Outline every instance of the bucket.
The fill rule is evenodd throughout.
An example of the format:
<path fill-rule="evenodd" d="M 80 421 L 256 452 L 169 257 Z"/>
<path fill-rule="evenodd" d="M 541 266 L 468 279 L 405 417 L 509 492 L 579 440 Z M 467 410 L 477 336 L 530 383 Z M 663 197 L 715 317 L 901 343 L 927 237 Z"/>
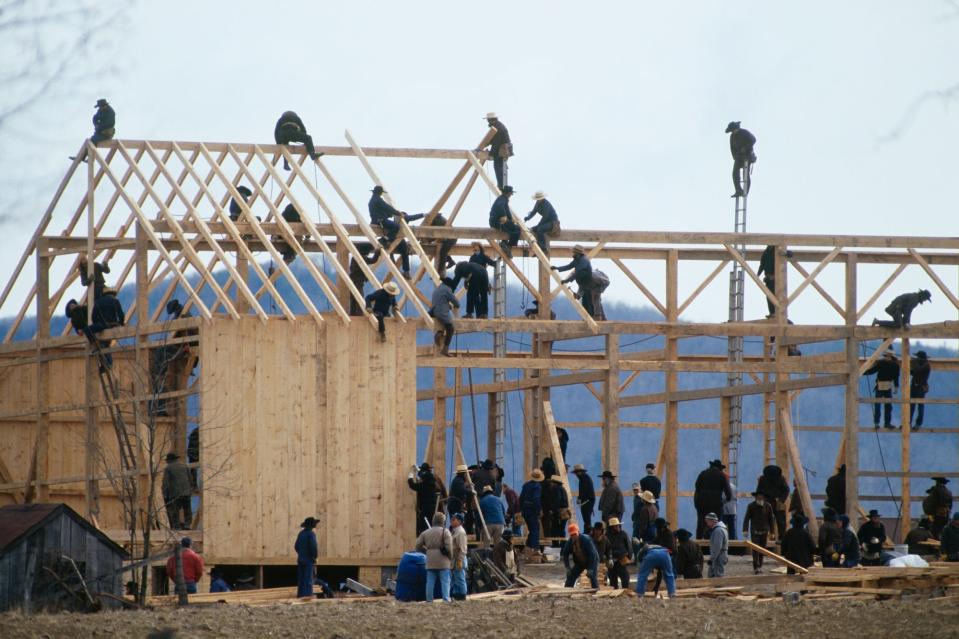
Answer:
<path fill-rule="evenodd" d="M 894 552 L 902 554 L 900 555 L 905 555 L 909 554 L 909 548 L 907 544 L 898 544 L 894 546 Z"/>
<path fill-rule="evenodd" d="M 416 552 L 407 552 L 403 556 L 398 566 L 395 595 L 396 599 L 402 601 L 423 601 L 425 597 L 426 555 Z"/>

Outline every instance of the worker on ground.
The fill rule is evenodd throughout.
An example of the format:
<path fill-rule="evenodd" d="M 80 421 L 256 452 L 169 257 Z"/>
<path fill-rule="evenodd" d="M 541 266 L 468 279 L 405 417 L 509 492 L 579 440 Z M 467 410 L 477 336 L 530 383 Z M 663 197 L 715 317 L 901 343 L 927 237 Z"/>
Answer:
<path fill-rule="evenodd" d="M 918 519 L 915 527 L 908 532 L 903 543 L 908 545 L 908 550 L 909 554 L 923 555 L 929 552 L 928 546 L 921 545 L 933 538 L 931 530 L 931 521 L 926 515 Z"/>
<path fill-rule="evenodd" d="M 210 593 L 229 592 L 232 591 L 224 578 L 221 570 L 217 567 L 212 569 L 210 572 Z"/>
<path fill-rule="evenodd" d="M 699 474 L 695 483 L 694 502 L 698 517 L 697 528 L 697 538 L 707 538 L 707 529 L 704 516 L 708 513 L 722 512 L 723 502 L 733 497 L 729 482 L 724 472 L 725 466 L 719 459 L 710 462 L 708 467 Z"/>
<path fill-rule="evenodd" d="M 640 597 L 644 596 L 648 579 L 653 570 L 656 570 L 665 577 L 668 596 L 672 599 L 676 596 L 676 578 L 670 553 L 666 548 L 643 542 L 638 551 L 636 557 L 638 568 L 636 592 Z"/>
<path fill-rule="evenodd" d="M 482 496 L 479 502 L 480 510 L 483 516 L 490 539 L 491 545 L 495 545 L 500 539 L 504 530 L 506 521 L 506 515 L 504 506 L 501 498 L 495 494 L 492 486 L 487 485 L 482 488 Z"/>
<path fill-rule="evenodd" d="M 943 561 L 955 562 L 959 561 L 959 512 L 955 512 L 952 516 L 949 524 L 943 528 L 940 538 L 940 553 Z"/>
<path fill-rule="evenodd" d="M 598 581 L 604 583 L 608 583 L 608 564 L 610 560 L 610 551 L 608 538 L 606 537 L 604 524 L 601 522 L 596 522 L 589 530 L 590 536 L 596 548 L 599 559 L 599 570 Z"/>
<path fill-rule="evenodd" d="M 583 530 L 589 530 L 592 526 L 592 520 L 593 512 L 596 500 L 595 493 L 594 484 L 585 467 L 581 464 L 576 464 L 573 469 L 573 473 L 577 478 L 579 483 L 578 487 L 577 502 L 580 508 L 580 512 L 583 522 Z"/>
<path fill-rule="evenodd" d="M 519 564 L 517 561 L 515 550 L 512 544 L 512 540 L 514 535 L 512 531 L 507 529 L 503 531 L 502 537 L 494 546 L 492 552 L 492 560 L 495 566 L 514 583 L 519 573 Z"/>
<path fill-rule="evenodd" d="M 490 128 L 495 128 L 496 132 L 489 145 L 489 154 L 493 161 L 497 185 L 501 190 L 508 184 L 507 171 L 507 164 L 508 158 L 513 156 L 513 147 L 507 127 L 498 119 L 496 112 L 488 112 L 485 117 Z"/>
<path fill-rule="evenodd" d="M 931 294 L 929 290 L 921 289 L 917 292 L 913 293 L 905 293 L 898 296 L 886 307 L 885 312 L 893 318 L 893 320 L 881 320 L 874 318 L 872 322 L 872 326 L 878 326 L 886 328 L 897 328 L 908 329 L 911 325 L 911 315 L 915 307 L 927 301 L 931 301 Z"/>
<path fill-rule="evenodd" d="M 188 468 L 180 461 L 180 456 L 175 452 L 170 452 L 165 457 L 166 464 L 163 475 L 161 490 L 171 530 L 181 530 L 188 529 L 192 523 L 192 507 L 191 503 L 192 487 L 191 476 Z"/>
<path fill-rule="evenodd" d="M 436 579 L 440 580 L 442 597 L 445 602 L 450 602 L 451 572 L 451 558 L 453 554 L 452 537 L 450 531 L 445 528 L 446 519 L 444 513 L 436 513 L 432 520 L 432 527 L 420 534 L 416 541 L 415 547 L 417 551 L 426 554 L 426 602 L 433 602 Z"/>
<path fill-rule="evenodd" d="M 846 465 L 842 464 L 834 475 L 828 478 L 826 488 L 826 499 L 824 505 L 837 513 L 844 513 L 846 509 L 846 499 L 845 495 L 846 485 Z"/>
<path fill-rule="evenodd" d="M 685 579 L 700 579 L 703 575 L 703 569 L 704 559 L 702 551 L 699 545 L 692 538 L 692 534 L 690 531 L 680 528 L 675 533 L 677 541 L 675 556 L 675 563 L 676 573 Z"/>
<path fill-rule="evenodd" d="M 781 538 L 781 552 L 786 559 L 806 569 L 813 565 L 816 551 L 816 543 L 811 534 L 806 527 L 807 520 L 801 513 L 793 516 L 790 522 L 791 527 Z M 787 574 L 795 574 L 795 570 L 788 566 Z"/>
<path fill-rule="evenodd" d="M 872 537 L 861 543 L 861 564 L 864 566 L 883 566 L 887 560 L 888 555 L 883 552 L 883 547 L 881 541 L 876 537 Z"/>
<path fill-rule="evenodd" d="M 445 491 L 435 475 L 430 464 L 424 462 L 418 468 L 414 463 L 408 476 L 408 486 L 416 492 L 416 530 L 418 535 L 428 528 L 433 515 L 439 510 L 438 505 L 446 496 Z"/>
<path fill-rule="evenodd" d="M 106 260 L 102 262 L 94 262 L 93 271 L 94 301 L 102 297 L 106 288 L 104 274 L 110 274 L 110 269 L 108 264 Z M 84 253 L 78 256 L 78 263 L 77 268 L 81 285 L 85 287 L 89 286 L 91 282 L 88 272 L 88 258 Z"/>
<path fill-rule="evenodd" d="M 633 483 L 634 496 L 632 517 L 633 521 L 633 537 L 640 539 L 648 543 L 652 542 L 656 535 L 655 522 L 660 515 L 655 504 L 655 499 L 650 491 L 641 491 L 640 483 Z"/>
<path fill-rule="evenodd" d="M 568 501 L 565 489 L 558 475 L 550 475 L 544 480 L 542 492 L 543 524 L 543 534 L 547 537 L 565 537 L 565 521 L 568 517 L 564 518 L 564 514 L 568 513 Z"/>
<path fill-rule="evenodd" d="M 499 497 L 502 475 L 502 471 L 492 459 L 485 459 L 480 463 L 478 468 L 471 474 L 475 490 L 481 495 L 484 488 L 488 486 L 492 489 L 495 495 Z"/>
<path fill-rule="evenodd" d="M 723 474 L 729 484 L 731 495 L 728 499 L 724 494 L 720 515 L 721 521 L 726 525 L 728 534 L 731 541 L 736 539 L 738 507 L 738 501 L 737 488 L 736 484 L 730 481 L 729 474 L 724 471 Z"/>
<path fill-rule="evenodd" d="M 388 250 L 396 240 L 401 230 L 401 225 L 393 219 L 400 218 L 408 223 L 423 218 L 425 214 L 417 214 L 411 215 L 396 209 L 383 198 L 383 194 L 387 192 L 382 186 L 378 185 L 371 190 L 372 194 L 368 207 L 371 223 L 375 228 L 379 228 L 382 234 L 379 242 Z M 405 239 L 401 239 L 392 252 L 400 253 L 403 277 L 410 279 L 409 246 Z"/>
<path fill-rule="evenodd" d="M 728 561 L 728 533 L 725 525 L 719 519 L 715 513 L 710 512 L 705 515 L 704 520 L 709 533 L 709 541 L 710 555 L 708 576 L 711 578 L 719 578 L 725 576 L 725 568 Z"/>
<path fill-rule="evenodd" d="M 451 560 L 451 579 L 450 594 L 453 599 L 460 601 L 465 600 L 467 595 L 467 583 L 466 578 L 468 545 L 467 534 L 463 525 L 465 517 L 462 513 L 456 512 L 450 517 L 451 525 L 452 555 Z"/>
<path fill-rule="evenodd" d="M 867 521 L 862 524 L 857 532 L 857 537 L 861 545 L 865 545 L 870 539 L 875 538 L 879 540 L 880 545 L 886 541 L 887 537 L 883 523 L 881 521 L 881 516 L 877 509 L 872 509 L 869 512 Z"/>
<path fill-rule="evenodd" d="M 840 552 L 843 534 L 836 511 L 832 507 L 827 507 L 822 510 L 823 520 L 819 528 L 818 545 L 818 551 L 824 568 L 840 566 Z"/>
<path fill-rule="evenodd" d="M 461 512 L 466 513 L 472 509 L 472 502 L 474 493 L 468 478 L 469 468 L 464 464 L 458 464 L 455 469 L 455 475 L 451 482 L 447 504 L 447 508 L 450 513 L 457 512 Z M 465 521 L 467 532 L 471 532 L 470 521 Z"/>
<path fill-rule="evenodd" d="M 393 311 L 397 308 L 397 304 L 396 297 L 399 293 L 399 286 L 394 282 L 387 282 L 382 288 L 366 296 L 366 310 L 372 313 L 376 319 L 378 324 L 378 329 L 381 341 L 386 341 L 384 318 L 392 316 Z"/>
<path fill-rule="evenodd" d="M 565 587 L 570 588 L 575 586 L 580 575 L 585 571 L 590 581 L 591 588 L 598 589 L 598 572 L 599 556 L 591 538 L 580 534 L 579 526 L 571 523 L 568 531 L 569 537 L 564 543 L 560 554 L 566 570 Z"/>
<path fill-rule="evenodd" d="M 72 328 L 75 334 L 80 335 L 84 333 L 84 329 L 88 326 L 88 309 L 87 305 L 78 303 L 75 299 L 71 299 L 66 303 L 65 315 L 70 322 Z"/>
<path fill-rule="evenodd" d="M 616 476 L 610 470 L 604 470 L 600 476 L 602 484 L 602 490 L 598 506 L 600 511 L 603 522 L 608 526 L 611 518 L 621 519 L 625 510 L 622 492 L 616 480 Z"/>
<path fill-rule="evenodd" d="M 286 111 L 282 113 L 275 126 L 274 135 L 275 143 L 279 145 L 288 145 L 292 142 L 298 142 L 304 144 L 306 150 L 310 158 L 315 161 L 325 153 L 315 151 L 312 137 L 308 134 L 305 125 L 299 116 L 294 111 Z M 290 170 L 291 169 L 284 155 L 284 170 Z"/>
<path fill-rule="evenodd" d="M 360 294 L 361 296 L 365 295 L 365 285 L 368 280 L 366 274 L 354 255 L 350 260 L 349 267 L 349 278 Z M 368 242 L 357 242 L 355 247 L 361 259 L 366 265 L 371 266 L 376 263 L 379 258 L 381 251 L 380 247 L 374 247 L 372 243 Z M 350 316 L 363 316 L 363 310 L 355 297 L 351 295 L 350 300 Z"/>
<path fill-rule="evenodd" d="M 930 529 L 934 537 L 938 539 L 943 528 L 947 525 L 952 508 L 953 496 L 951 492 L 946 486 L 950 480 L 944 476 L 931 477 L 935 484 L 926 491 L 927 495 L 922 502 L 923 511 L 932 521 Z"/>
<path fill-rule="evenodd" d="M 742 530 L 744 534 L 750 533 L 751 542 L 765 549 L 770 538 L 775 539 L 778 530 L 772 505 L 766 499 L 767 495 L 761 490 L 752 493 L 754 500 L 747 507 L 743 522 Z M 756 551 L 752 550 L 752 562 L 754 574 L 760 574 L 762 569 L 764 555 Z"/>
<path fill-rule="evenodd" d="M 489 227 L 507 233 L 507 239 L 500 241 L 500 246 L 505 255 L 512 257 L 512 247 L 517 246 L 521 230 L 514 220 L 509 205 L 509 198 L 515 193 L 512 186 L 504 186 L 501 193 L 494 201 L 491 207 L 489 217 Z"/>
<path fill-rule="evenodd" d="M 639 482 L 641 490 L 651 492 L 654 497 L 657 509 L 659 505 L 658 502 L 661 492 L 662 486 L 661 482 L 656 473 L 656 468 L 654 463 L 651 462 L 646 464 L 645 468 L 646 474 Z"/>
<path fill-rule="evenodd" d="M 900 384 L 900 367 L 894 351 L 891 347 L 883 353 L 883 357 L 866 370 L 862 375 L 869 375 L 876 374 L 876 379 L 874 387 L 874 392 L 877 399 L 892 399 L 894 392 L 894 387 L 897 392 Z M 884 406 L 884 428 L 893 429 L 892 420 L 892 401 L 881 402 L 873 405 L 874 428 L 879 429 L 880 414 Z"/>
<path fill-rule="evenodd" d="M 677 548 L 675 533 L 669 528 L 670 524 L 664 517 L 658 517 L 654 522 L 654 526 L 656 532 L 651 543 L 656 546 L 660 546 L 669 550 L 672 555 L 675 555 Z"/>
<path fill-rule="evenodd" d="M 192 548 L 192 541 L 190 537 L 184 537 L 180 539 L 180 555 L 183 578 L 187 594 L 197 594 L 197 585 L 204 573 L 204 563 L 202 558 Z M 176 555 L 175 553 L 166 561 L 166 569 L 167 575 L 176 585 Z"/>
<path fill-rule="evenodd" d="M 541 470 L 535 469 L 530 472 L 528 481 L 523 484 L 520 494 L 521 513 L 527 529 L 526 545 L 525 549 L 527 555 L 540 553 L 540 518 L 542 511 L 542 483 L 544 476 Z"/>
<path fill-rule="evenodd" d="M 572 274 L 563 281 L 563 283 L 568 283 L 575 280 L 579 287 L 579 291 L 578 296 L 584 308 L 591 317 L 594 313 L 591 292 L 593 269 L 590 261 L 583 246 L 577 244 L 572 249 L 573 257 L 571 262 L 561 267 L 552 266 L 551 269 L 561 272 L 572 270 Z"/>
<path fill-rule="evenodd" d="M 452 290 L 454 283 L 450 278 L 444 277 L 432 293 L 430 314 L 438 324 L 437 329 L 434 334 L 434 344 L 442 356 L 450 357 L 449 349 L 455 333 L 454 323 L 455 311 L 460 305 Z"/>
<path fill-rule="evenodd" d="M 438 272 L 443 273 L 449 268 L 455 265 L 455 261 L 450 256 L 451 250 L 456 246 L 457 240 L 454 238 L 435 240 L 435 267 Z M 436 214 L 430 223 L 430 226 L 439 227 L 447 227 L 449 223 L 446 217 L 441 214 Z"/>
<path fill-rule="evenodd" d="M 546 194 L 540 190 L 535 193 L 532 197 L 535 202 L 533 209 L 528 213 L 524 219 L 527 222 L 533 218 L 537 214 L 541 216 L 540 221 L 530 229 L 534 236 L 537 243 L 546 255 L 549 256 L 549 241 L 548 237 L 558 235 L 560 229 L 559 218 L 553 206 L 546 198 Z"/>
<path fill-rule="evenodd" d="M 911 360 L 910 367 L 910 399 L 924 399 L 930 388 L 928 384 L 931 368 L 926 351 L 921 350 L 916 353 L 916 357 Z M 910 403 L 910 424 L 912 429 L 917 430 L 923 425 L 925 409 L 925 403 Z M 913 423 L 914 413 L 917 417 Z"/>
<path fill-rule="evenodd" d="M 507 528 L 512 531 L 513 535 L 520 535 L 522 527 L 518 522 L 521 515 L 521 509 L 519 495 L 509 484 L 502 483 L 502 493 L 507 505 L 506 516 L 507 514 Z"/>
<path fill-rule="evenodd" d="M 787 501 L 790 496 L 790 489 L 781 467 L 774 464 L 764 466 L 762 474 L 758 479 L 756 491 L 764 494 L 767 502 L 771 505 L 775 516 L 776 526 L 776 537 L 780 537 L 786 530 L 786 515 Z"/>
<path fill-rule="evenodd" d="M 294 549 L 297 555 L 297 598 L 312 597 L 314 593 L 315 566 L 318 555 L 318 544 L 314 530 L 319 521 L 316 517 L 309 516 L 300 524 L 301 530 L 298 534 L 294 544 Z"/>
<path fill-rule="evenodd" d="M 474 315 L 478 319 L 486 319 L 488 316 L 490 284 L 487 270 L 484 266 L 470 261 L 461 261 L 455 265 L 451 282 L 451 289 L 455 291 L 461 279 L 465 281 L 465 287 L 467 292 L 466 311 L 463 319 L 472 319 Z"/>
<path fill-rule="evenodd" d="M 540 466 L 540 469 L 547 478 L 553 475 L 558 474 L 558 469 L 556 464 L 552 457 L 553 456 L 545 456 Z"/>
<path fill-rule="evenodd" d="M 607 525 L 607 539 L 609 543 L 609 555 L 608 574 L 611 587 L 617 588 L 620 582 L 622 588 L 628 589 L 630 577 L 628 567 L 633 555 L 631 538 L 622 528 L 621 521 L 615 516 L 609 519 Z"/>
<path fill-rule="evenodd" d="M 730 149 L 734 162 L 732 175 L 735 191 L 732 197 L 742 197 L 748 194 L 751 184 L 751 166 L 757 160 L 754 150 L 756 138 L 752 133 L 741 127 L 741 121 L 732 121 L 727 125 L 725 132 L 730 134 Z"/>
<path fill-rule="evenodd" d="M 861 554 L 860 543 L 857 537 L 850 528 L 850 518 L 844 514 L 839 517 L 841 529 L 841 537 L 839 545 L 839 553 L 842 558 L 841 567 L 846 568 L 853 568 L 859 565 L 861 561 Z"/>

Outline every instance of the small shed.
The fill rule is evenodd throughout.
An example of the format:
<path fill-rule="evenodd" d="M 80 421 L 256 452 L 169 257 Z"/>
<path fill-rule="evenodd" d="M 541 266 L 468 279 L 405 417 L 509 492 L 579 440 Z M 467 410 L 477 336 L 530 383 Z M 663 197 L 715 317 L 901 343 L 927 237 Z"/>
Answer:
<path fill-rule="evenodd" d="M 66 504 L 58 503 L 9 504 L 0 508 L 0 610 L 21 609 L 27 612 L 41 610 L 86 609 L 99 606 L 112 607 L 119 602 L 108 597 L 97 597 L 101 592 L 120 597 L 123 583 L 122 565 L 127 552 Z"/>

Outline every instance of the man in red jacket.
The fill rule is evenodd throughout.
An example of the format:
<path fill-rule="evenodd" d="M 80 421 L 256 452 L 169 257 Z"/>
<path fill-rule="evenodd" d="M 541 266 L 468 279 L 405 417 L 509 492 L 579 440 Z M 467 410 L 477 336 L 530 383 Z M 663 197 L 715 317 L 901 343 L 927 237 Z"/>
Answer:
<path fill-rule="evenodd" d="M 183 576 L 186 587 L 187 594 L 193 594 L 197 593 L 197 584 L 204 573 L 204 563 L 201 557 L 191 549 L 192 541 L 189 537 L 183 537 L 180 542 L 181 546 L 180 552 L 182 563 Z M 166 566 L 166 572 L 170 579 L 176 584 L 176 553 L 168 559 Z"/>

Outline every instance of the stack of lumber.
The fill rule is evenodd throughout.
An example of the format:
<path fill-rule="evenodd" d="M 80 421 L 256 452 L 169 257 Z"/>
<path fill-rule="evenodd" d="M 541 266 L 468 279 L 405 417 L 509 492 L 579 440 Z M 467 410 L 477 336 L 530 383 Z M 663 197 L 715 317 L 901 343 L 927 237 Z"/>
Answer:
<path fill-rule="evenodd" d="M 824 593 L 854 595 L 869 595 L 878 599 L 901 598 L 905 596 L 940 596 L 944 592 L 949 591 L 959 594 L 953 586 L 959 586 L 959 564 L 955 563 L 934 562 L 928 567 L 918 568 L 868 567 L 844 570 L 830 569 L 813 569 L 804 577 L 801 590 L 808 593 L 817 594 Z"/>
<path fill-rule="evenodd" d="M 229 604 L 255 606 L 265 606 L 279 604 L 291 604 L 296 605 L 310 603 L 319 603 L 369 601 L 383 601 L 389 597 L 382 596 L 343 595 L 332 599 L 299 599 L 296 594 L 297 587 L 288 587 L 218 593 L 202 593 L 189 595 L 189 605 Z M 178 599 L 176 595 L 151 596 L 147 602 L 150 607 L 176 607 Z"/>
<path fill-rule="evenodd" d="M 567 588 L 554 586 L 540 585 L 535 587 L 519 588 L 469 595 L 468 599 L 472 601 L 480 600 L 495 601 L 511 601 L 534 598 L 562 598 L 585 599 L 627 597 L 636 595 L 633 591 L 624 589 Z"/>

